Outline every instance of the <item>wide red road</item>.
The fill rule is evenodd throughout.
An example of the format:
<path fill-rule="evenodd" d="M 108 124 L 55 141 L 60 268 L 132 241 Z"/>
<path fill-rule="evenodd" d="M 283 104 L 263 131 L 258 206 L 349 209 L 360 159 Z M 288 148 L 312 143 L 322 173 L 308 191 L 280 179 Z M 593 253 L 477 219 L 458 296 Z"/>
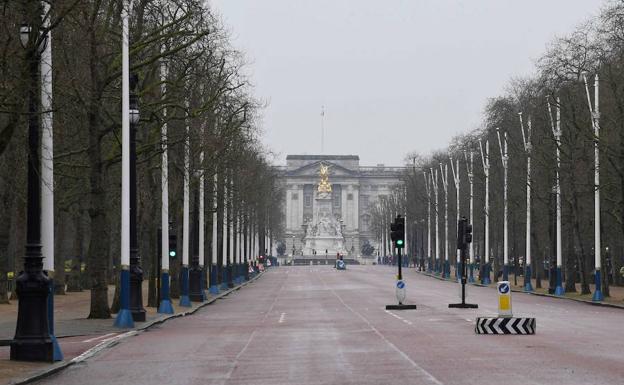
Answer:
<path fill-rule="evenodd" d="M 493 288 L 470 287 L 470 301 L 478 303 L 481 308 L 474 310 L 448 309 L 448 303 L 458 301 L 459 285 L 419 275 L 411 269 L 404 270 L 408 291 L 408 302 L 418 304 L 418 310 L 387 312 L 383 306 L 394 302 L 394 268 L 375 266 L 350 266 L 348 271 L 337 271 L 327 266 L 274 268 L 252 284 L 189 317 L 173 320 L 122 342 L 115 347 L 40 383 L 51 384 L 308 384 L 569 384 L 624 384 L 624 310 L 600 307 L 564 300 L 519 294 L 513 294 L 514 314 L 537 317 L 537 334 L 533 336 L 506 336 L 474 335 L 474 320 L 477 315 L 493 315 L 496 311 L 496 294 Z"/>

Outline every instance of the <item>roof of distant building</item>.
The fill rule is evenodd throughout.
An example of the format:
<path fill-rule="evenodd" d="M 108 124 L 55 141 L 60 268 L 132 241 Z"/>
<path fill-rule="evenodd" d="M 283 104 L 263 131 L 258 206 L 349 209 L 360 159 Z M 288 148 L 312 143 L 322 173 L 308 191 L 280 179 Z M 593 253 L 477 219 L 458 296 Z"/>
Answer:
<path fill-rule="evenodd" d="M 287 155 L 286 160 L 359 160 L 359 156 L 355 155 Z"/>

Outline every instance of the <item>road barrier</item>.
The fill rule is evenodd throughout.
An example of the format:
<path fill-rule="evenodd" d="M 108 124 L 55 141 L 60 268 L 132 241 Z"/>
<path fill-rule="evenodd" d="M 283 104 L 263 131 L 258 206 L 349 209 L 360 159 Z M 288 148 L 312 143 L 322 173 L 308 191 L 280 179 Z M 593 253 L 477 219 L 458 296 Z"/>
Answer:
<path fill-rule="evenodd" d="M 506 281 L 500 281 L 497 283 L 498 305 L 498 317 L 479 317 L 476 319 L 475 334 L 508 334 L 531 335 L 535 334 L 536 326 L 536 319 L 531 317 L 513 317 L 510 282 Z"/>
<path fill-rule="evenodd" d="M 497 281 L 498 305 L 498 309 L 499 317 L 512 317 L 513 313 L 512 313 L 511 290 L 509 281 Z"/>

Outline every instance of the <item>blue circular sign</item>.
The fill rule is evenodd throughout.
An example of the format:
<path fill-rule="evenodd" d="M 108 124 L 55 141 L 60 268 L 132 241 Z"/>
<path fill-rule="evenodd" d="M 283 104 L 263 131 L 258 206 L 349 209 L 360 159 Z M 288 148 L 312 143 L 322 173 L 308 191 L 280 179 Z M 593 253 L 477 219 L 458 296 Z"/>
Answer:
<path fill-rule="evenodd" d="M 396 287 L 399 289 L 403 289 L 405 287 L 405 283 L 401 280 L 399 280 L 398 282 L 397 280 Z"/>
<path fill-rule="evenodd" d="M 500 285 L 499 286 L 499 291 L 501 294 L 505 294 L 509 292 L 510 289 L 509 284 L 505 283 L 504 283 Z"/>

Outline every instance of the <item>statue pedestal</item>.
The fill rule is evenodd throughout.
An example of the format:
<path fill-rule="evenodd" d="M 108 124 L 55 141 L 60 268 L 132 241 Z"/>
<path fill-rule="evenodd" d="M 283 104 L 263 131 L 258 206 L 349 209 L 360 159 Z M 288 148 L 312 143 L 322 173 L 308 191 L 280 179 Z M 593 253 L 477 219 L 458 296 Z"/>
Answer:
<path fill-rule="evenodd" d="M 326 249 L 328 257 L 335 257 L 336 253 L 345 254 L 344 238 L 342 234 L 342 224 L 333 212 L 331 192 L 317 192 L 315 199 L 315 207 L 312 221 L 307 225 L 304 249 L 303 251 L 305 255 L 313 255 L 315 250 L 318 256 L 325 255 Z"/>

